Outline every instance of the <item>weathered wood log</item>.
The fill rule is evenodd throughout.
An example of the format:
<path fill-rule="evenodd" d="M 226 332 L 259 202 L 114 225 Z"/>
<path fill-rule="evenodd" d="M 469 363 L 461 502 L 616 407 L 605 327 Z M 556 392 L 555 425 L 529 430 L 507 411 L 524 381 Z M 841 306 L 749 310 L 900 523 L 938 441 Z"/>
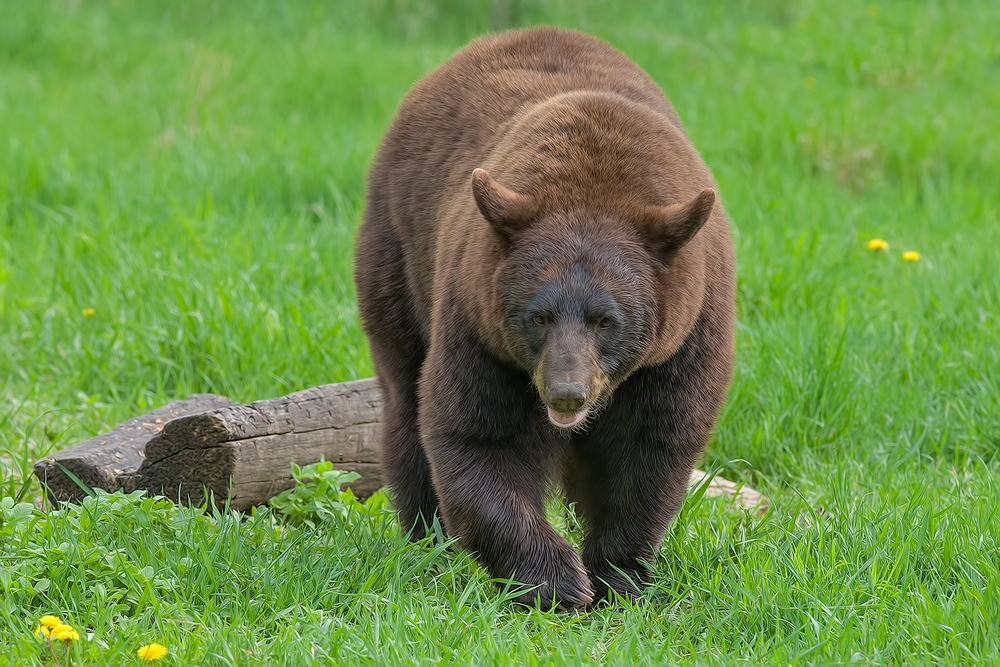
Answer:
<path fill-rule="evenodd" d="M 144 489 L 180 502 L 200 504 L 209 493 L 219 505 L 227 501 L 233 508 L 244 510 L 263 503 L 293 485 L 289 464 L 307 465 L 324 458 L 340 469 L 358 472 L 362 477 L 349 485 L 357 496 L 365 499 L 381 486 L 376 447 L 380 427 L 381 401 L 374 378 L 321 386 L 282 397 L 241 405 L 219 396 L 193 396 L 127 422 L 111 432 L 39 460 L 34 469 L 54 500 L 79 500 L 87 493 L 60 469 L 68 469 L 86 485 L 110 491 Z M 757 492 L 716 477 L 705 491 L 708 496 L 730 496 L 739 506 L 760 511 L 767 503 Z M 697 470 L 691 476 L 691 485 L 701 482 L 706 474 Z"/>
<path fill-rule="evenodd" d="M 350 485 L 357 497 L 368 497 L 381 486 L 376 449 L 380 415 L 380 398 L 374 378 L 317 387 L 285 396 L 178 418 L 167 424 L 158 436 L 147 443 L 145 459 L 135 475 L 141 488 L 178 500 L 199 503 L 204 500 L 203 487 L 220 500 L 229 499 L 231 507 L 243 510 L 266 503 L 268 499 L 293 485 L 289 464 L 307 465 L 324 458 L 339 468 L 358 472 L 362 477 Z"/>
<path fill-rule="evenodd" d="M 203 393 L 172 403 L 141 416 L 128 420 L 111 431 L 49 455 L 35 463 L 34 472 L 53 502 L 81 500 L 88 493 L 73 477 L 90 488 L 99 488 L 111 491 L 122 489 L 129 491 L 137 488 L 134 477 L 143 462 L 146 444 L 160 432 L 166 423 L 179 416 L 203 412 L 233 405 L 233 401 L 225 397 Z"/>
<path fill-rule="evenodd" d="M 716 476 L 709 481 L 705 496 L 710 497 L 726 497 L 732 500 L 736 506 L 753 512 L 758 515 L 762 515 L 767 512 L 769 506 L 767 498 L 759 492 L 747 486 Z M 694 469 L 689 479 L 689 489 L 693 488 L 702 483 L 708 474 L 700 470 Z"/>

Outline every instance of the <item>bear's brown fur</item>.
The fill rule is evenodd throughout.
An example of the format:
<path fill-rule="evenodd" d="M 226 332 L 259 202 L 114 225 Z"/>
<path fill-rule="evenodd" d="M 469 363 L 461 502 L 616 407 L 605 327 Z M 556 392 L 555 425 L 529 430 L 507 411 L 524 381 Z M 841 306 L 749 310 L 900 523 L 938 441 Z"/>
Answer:
<path fill-rule="evenodd" d="M 667 525 L 683 500 L 689 473 L 710 438 L 732 376 L 735 301 L 734 256 L 726 217 L 715 196 L 716 182 L 685 134 L 677 114 L 653 81 L 624 55 L 597 39 L 564 29 L 537 28 L 478 38 L 414 86 L 403 102 L 378 151 L 369 179 L 368 201 L 357 245 L 356 279 L 360 309 L 384 399 L 383 467 L 404 527 L 419 538 L 439 510 L 446 530 L 477 556 L 493 575 L 529 586 L 520 600 L 576 609 L 614 592 L 636 595 Z M 586 531 L 582 557 L 544 521 L 543 498 L 548 480 L 559 471 L 568 498 L 576 503 Z"/>

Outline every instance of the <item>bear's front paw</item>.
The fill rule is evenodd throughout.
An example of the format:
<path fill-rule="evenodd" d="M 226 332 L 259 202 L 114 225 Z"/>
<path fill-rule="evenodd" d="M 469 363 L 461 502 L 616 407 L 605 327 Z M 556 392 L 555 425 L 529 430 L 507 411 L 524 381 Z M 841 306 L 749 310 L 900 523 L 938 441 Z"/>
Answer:
<path fill-rule="evenodd" d="M 595 594 L 595 600 L 613 600 L 612 591 L 625 598 L 634 600 L 640 596 L 648 578 L 648 571 L 644 568 L 635 567 L 623 569 L 616 568 L 607 561 L 600 566 L 588 568 L 589 580 Z"/>
<path fill-rule="evenodd" d="M 536 567 L 528 569 L 523 568 L 512 577 L 515 581 L 532 588 L 513 599 L 518 603 L 547 610 L 555 608 L 560 611 L 569 611 L 586 608 L 594 599 L 594 591 L 579 555 L 566 543 L 558 547 L 555 554 L 544 563 L 538 563 Z"/>

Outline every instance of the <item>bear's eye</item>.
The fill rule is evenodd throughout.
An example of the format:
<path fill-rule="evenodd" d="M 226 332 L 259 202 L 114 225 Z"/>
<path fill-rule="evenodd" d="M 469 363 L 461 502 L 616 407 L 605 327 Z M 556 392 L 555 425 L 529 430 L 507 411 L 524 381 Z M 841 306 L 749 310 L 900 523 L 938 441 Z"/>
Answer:
<path fill-rule="evenodd" d="M 545 317 L 541 315 L 536 315 L 531 318 L 533 323 L 539 326 L 544 326 L 546 322 Z"/>
<path fill-rule="evenodd" d="M 603 329 L 607 329 L 612 327 L 613 323 L 610 318 L 605 317 L 600 320 L 598 324 L 599 328 Z"/>

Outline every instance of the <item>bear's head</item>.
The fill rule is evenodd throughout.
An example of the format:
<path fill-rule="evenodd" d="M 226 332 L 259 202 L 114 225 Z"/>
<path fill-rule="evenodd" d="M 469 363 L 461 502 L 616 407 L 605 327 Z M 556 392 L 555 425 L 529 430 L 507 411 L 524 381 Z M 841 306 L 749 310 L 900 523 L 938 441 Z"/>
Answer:
<path fill-rule="evenodd" d="M 611 395 L 614 389 L 640 366 L 656 338 L 662 315 L 659 297 L 662 272 L 669 271 L 672 259 L 697 233 L 709 217 L 716 199 L 714 190 L 706 189 L 689 201 L 671 206 L 645 206 L 632 211 L 573 210 L 540 206 L 533 196 L 510 190 L 489 176 L 484 169 L 475 169 L 471 181 L 477 207 L 498 236 L 504 250 L 494 276 L 497 303 L 503 315 L 502 336 L 507 353 L 531 375 L 553 426 L 567 431 L 581 426 Z"/>

